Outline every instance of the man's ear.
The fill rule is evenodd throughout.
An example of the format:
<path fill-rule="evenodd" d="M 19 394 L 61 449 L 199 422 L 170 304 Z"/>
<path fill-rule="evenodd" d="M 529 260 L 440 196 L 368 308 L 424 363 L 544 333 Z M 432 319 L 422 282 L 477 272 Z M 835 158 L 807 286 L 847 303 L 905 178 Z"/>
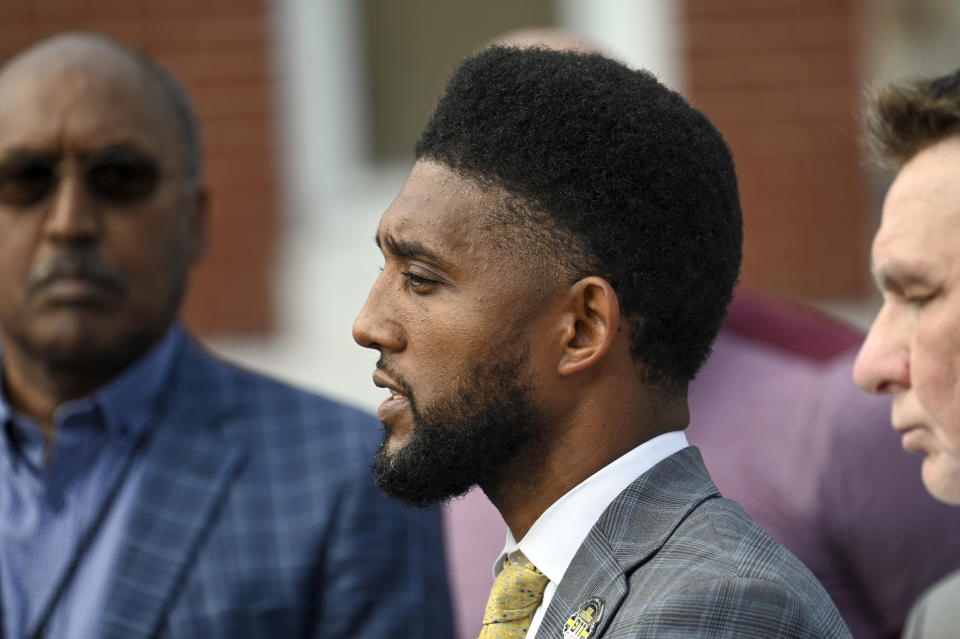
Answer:
<path fill-rule="evenodd" d="M 575 283 L 568 292 L 568 311 L 565 315 L 563 354 L 558 367 L 558 374 L 563 375 L 570 375 L 586 369 L 600 361 L 608 352 L 617 336 L 620 323 L 620 306 L 616 293 L 608 281 L 598 276 L 588 276 Z"/>
<path fill-rule="evenodd" d="M 190 263 L 195 264 L 206 254 L 208 235 L 208 214 L 210 203 L 210 194 L 205 185 L 200 185 L 188 199 L 188 217 L 187 221 L 188 245 L 188 254 Z"/>

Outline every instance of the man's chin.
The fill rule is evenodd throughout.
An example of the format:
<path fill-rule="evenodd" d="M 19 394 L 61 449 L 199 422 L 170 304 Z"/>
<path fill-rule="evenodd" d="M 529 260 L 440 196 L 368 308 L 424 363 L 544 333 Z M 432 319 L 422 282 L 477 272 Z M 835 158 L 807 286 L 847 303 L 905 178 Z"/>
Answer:
<path fill-rule="evenodd" d="M 927 491 L 936 499 L 946 504 L 956 506 L 960 505 L 960 460 L 948 453 L 940 451 L 926 453 L 922 465 L 922 478 Z"/>
<path fill-rule="evenodd" d="M 105 322 L 99 323 L 76 317 L 60 317 L 54 322 L 40 322 L 24 334 L 14 335 L 13 340 L 24 354 L 52 369 L 66 372 L 87 373 L 98 375 L 108 375 L 117 373 L 150 348 L 155 338 L 143 332 L 125 333 L 121 327 Z"/>
<path fill-rule="evenodd" d="M 400 454 L 409 443 L 411 438 L 411 432 L 407 431 L 397 431 L 385 426 L 385 436 L 381 446 L 384 455 L 391 459 L 396 455 Z"/>
<path fill-rule="evenodd" d="M 376 483 L 386 494 L 408 506 L 423 508 L 434 506 L 466 493 L 474 484 L 452 476 L 436 467 L 436 463 L 414 458 L 408 454 L 406 438 L 387 436 L 376 454 L 373 471 Z"/>
<path fill-rule="evenodd" d="M 71 335 L 63 335 L 54 340 L 38 341 L 34 342 L 32 350 L 44 361 L 52 367 L 67 370 L 76 370 L 108 368 L 114 367 L 117 360 L 124 359 L 118 349 L 89 336 L 85 338 L 75 338 Z"/>
<path fill-rule="evenodd" d="M 464 377 L 471 380 L 469 388 L 455 388 L 426 409 L 418 408 L 412 397 L 409 406 L 409 420 L 391 420 L 374 465 L 376 482 L 385 493 L 409 505 L 422 507 L 436 504 L 464 494 L 476 484 L 493 491 L 503 483 L 504 474 L 516 457 L 536 450 L 549 429 L 521 373 L 526 351 L 525 347 L 512 358 L 503 358 L 495 365 L 477 367 Z M 537 465 L 537 454 L 528 454 L 526 467 L 533 468 Z"/>

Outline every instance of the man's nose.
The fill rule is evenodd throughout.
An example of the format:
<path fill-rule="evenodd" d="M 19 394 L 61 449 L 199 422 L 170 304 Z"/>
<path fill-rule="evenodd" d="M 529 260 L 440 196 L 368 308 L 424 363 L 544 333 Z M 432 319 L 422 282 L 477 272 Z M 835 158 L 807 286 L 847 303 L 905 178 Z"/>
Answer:
<path fill-rule="evenodd" d="M 877 394 L 889 393 L 910 387 L 909 350 L 907 342 L 897 329 L 896 325 L 889 313 L 882 308 L 860 349 L 854 365 L 853 374 L 854 380 L 859 387 L 867 392 Z"/>
<path fill-rule="evenodd" d="M 102 230 L 102 221 L 96 204 L 87 190 L 79 171 L 74 167 L 66 167 L 50 200 L 49 209 L 43 230 L 49 239 L 60 242 L 77 242 L 90 241 L 96 238 Z"/>
<path fill-rule="evenodd" d="M 406 346 L 406 336 L 400 323 L 392 311 L 384 289 L 385 283 L 382 273 L 373 286 L 353 325 L 352 334 L 355 341 L 361 346 L 382 351 L 386 350 L 395 352 L 402 351 Z"/>

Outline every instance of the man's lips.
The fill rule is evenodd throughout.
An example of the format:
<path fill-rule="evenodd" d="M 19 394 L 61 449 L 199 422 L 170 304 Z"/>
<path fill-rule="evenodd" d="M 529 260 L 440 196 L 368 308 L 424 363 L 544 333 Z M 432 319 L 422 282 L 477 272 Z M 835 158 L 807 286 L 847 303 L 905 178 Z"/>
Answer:
<path fill-rule="evenodd" d="M 407 408 L 409 404 L 409 398 L 399 384 L 391 379 L 383 371 L 378 369 L 374 372 L 373 377 L 374 384 L 378 387 L 390 389 L 391 395 L 378 407 L 378 419 L 385 424 L 396 416 L 400 412 Z"/>
<path fill-rule="evenodd" d="M 392 390 L 395 394 L 404 395 L 402 388 L 398 383 L 394 381 L 382 370 L 378 369 L 373 374 L 373 381 L 375 386 Z"/>
<path fill-rule="evenodd" d="M 904 450 L 911 452 L 922 452 L 926 450 L 923 445 L 923 439 L 925 439 L 925 430 L 922 424 L 914 422 L 893 422 L 894 429 L 902 435 L 901 445 Z"/>
<path fill-rule="evenodd" d="M 79 275 L 67 275 L 58 277 L 50 277 L 34 288 L 34 293 L 42 295 L 48 302 L 63 304 L 91 305 L 108 303 L 121 297 L 121 292 L 117 288 L 98 278 Z"/>

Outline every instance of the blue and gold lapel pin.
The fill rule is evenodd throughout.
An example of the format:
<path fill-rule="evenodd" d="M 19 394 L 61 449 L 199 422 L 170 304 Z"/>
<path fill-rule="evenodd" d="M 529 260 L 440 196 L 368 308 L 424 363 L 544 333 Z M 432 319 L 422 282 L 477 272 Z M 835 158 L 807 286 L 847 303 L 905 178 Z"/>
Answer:
<path fill-rule="evenodd" d="M 602 600 L 594 597 L 589 599 L 582 603 L 572 615 L 568 619 L 563 629 L 563 638 L 587 639 L 592 633 L 602 619 L 604 605 Z"/>

